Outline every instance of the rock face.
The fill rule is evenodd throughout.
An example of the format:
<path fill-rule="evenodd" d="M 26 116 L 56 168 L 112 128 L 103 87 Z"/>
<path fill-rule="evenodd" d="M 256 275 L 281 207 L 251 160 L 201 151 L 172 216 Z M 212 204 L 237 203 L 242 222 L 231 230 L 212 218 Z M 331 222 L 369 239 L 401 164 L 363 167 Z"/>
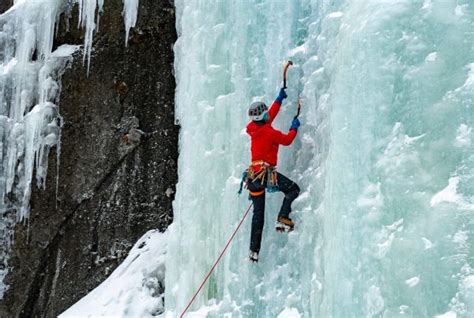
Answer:
<path fill-rule="evenodd" d="M 0 3 L 0 14 L 4 12 L 9 8 L 12 6 L 13 2 L 13 0 L 2 0 Z"/>
<path fill-rule="evenodd" d="M 173 45 L 176 39 L 174 6 L 167 0 L 140 0 L 138 26 L 130 32 L 129 45 L 125 47 L 125 33 L 121 13 L 123 0 L 107 0 L 100 21 L 100 30 L 95 36 L 89 78 L 81 55 L 75 56 L 74 63 L 63 75 L 60 102 L 60 112 L 63 117 L 62 143 L 58 170 L 56 153 L 51 153 L 46 189 L 33 189 L 30 219 L 24 224 L 18 224 L 15 229 L 15 239 L 9 264 L 13 268 L 6 281 L 10 287 L 0 305 L 0 317 L 55 317 L 102 282 L 124 258 L 130 248 L 143 233 L 152 228 L 166 229 L 172 219 L 172 204 L 177 177 L 178 135 L 179 127 L 174 124 L 174 108 Z M 56 45 L 64 43 L 79 44 L 83 42 L 82 30 L 77 30 L 77 7 L 72 11 L 71 29 L 67 30 L 66 18 L 62 19 Z"/>

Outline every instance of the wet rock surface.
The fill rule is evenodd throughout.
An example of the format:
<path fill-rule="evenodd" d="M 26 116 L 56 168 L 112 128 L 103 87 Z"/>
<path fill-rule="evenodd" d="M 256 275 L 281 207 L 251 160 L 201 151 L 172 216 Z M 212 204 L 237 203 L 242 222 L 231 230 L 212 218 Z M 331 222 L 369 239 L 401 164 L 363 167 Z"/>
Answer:
<path fill-rule="evenodd" d="M 174 7 L 169 1 L 140 0 L 138 26 L 130 32 L 129 44 L 125 47 L 125 33 L 122 17 L 122 0 L 108 0 L 100 20 L 100 30 L 95 36 L 89 78 L 87 74 L 87 65 L 83 66 L 81 53 L 76 55 L 73 63 L 63 76 L 59 107 L 63 118 L 62 141 L 59 169 L 56 152 L 51 152 L 46 189 L 33 188 L 30 219 L 16 226 L 11 258 L 9 262 L 12 269 L 6 281 L 10 287 L 0 305 L 0 317 L 55 317 L 100 284 L 126 256 L 131 246 L 148 230 L 153 228 L 166 229 L 172 219 L 172 202 L 177 179 L 178 133 L 179 127 L 174 124 L 174 108 L 173 45 L 176 39 Z M 82 30 L 77 30 L 77 6 L 69 22 L 72 27 L 68 31 L 66 19 L 62 19 L 56 44 L 81 44 L 83 40 Z"/>

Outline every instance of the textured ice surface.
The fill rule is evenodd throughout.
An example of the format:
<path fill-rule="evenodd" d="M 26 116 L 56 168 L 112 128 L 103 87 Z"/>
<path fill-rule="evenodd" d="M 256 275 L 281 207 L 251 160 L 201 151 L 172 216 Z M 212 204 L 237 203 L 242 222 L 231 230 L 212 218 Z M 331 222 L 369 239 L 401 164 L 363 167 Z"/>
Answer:
<path fill-rule="evenodd" d="M 296 64 L 288 73 L 289 95 L 274 126 L 286 131 L 293 116 L 298 94 L 302 99 L 301 127 L 295 145 L 281 149 L 279 170 L 298 182 L 303 190 L 294 205 L 295 231 L 288 235 L 275 233 L 273 223 L 282 198 L 281 194 L 268 195 L 263 243 L 258 265 L 247 262 L 251 219 L 246 222 L 227 253 L 191 308 L 190 317 L 472 317 L 474 313 L 474 272 L 473 268 L 474 220 L 474 152 L 472 141 L 474 86 L 474 6 L 467 0 L 401 0 L 203 1 L 176 0 L 178 39 L 176 46 L 176 113 L 181 126 L 179 172 L 173 224 L 169 227 L 165 282 L 165 317 L 176 317 L 181 313 L 213 263 L 248 206 L 246 198 L 236 196 L 240 175 L 249 162 L 249 142 L 244 130 L 247 120 L 246 109 L 253 100 L 272 101 L 279 89 L 283 63 L 290 57 Z"/>
<path fill-rule="evenodd" d="M 25 219 L 28 215 L 32 183 L 44 187 L 47 173 L 49 152 L 52 147 L 57 147 L 58 157 L 60 152 L 60 132 L 62 120 L 57 105 L 61 85 L 60 78 L 67 64 L 72 60 L 72 55 L 81 47 L 69 45 L 64 45 L 53 51 L 54 34 L 60 14 L 68 9 L 71 4 L 79 3 L 79 23 L 85 28 L 84 59 L 90 60 L 93 33 L 96 28 L 96 9 L 102 10 L 103 0 L 81 0 L 67 1 L 34 0 L 32 1 L 14 1 L 13 7 L 0 16 L 0 200 L 0 300 L 6 287 L 1 283 L 8 270 L 7 262 L 9 249 L 13 235 L 12 230 L 15 223 Z M 123 8 L 126 19 L 127 31 L 135 24 L 137 0 L 134 8 L 129 3 Z"/>
<path fill-rule="evenodd" d="M 474 58 L 474 5 L 468 1 L 414 1 L 410 0 L 364 1 L 213 1 L 195 2 L 176 0 L 179 38 L 176 46 L 177 116 L 182 126 L 180 141 L 179 180 L 170 235 L 166 280 L 166 307 L 169 315 L 179 314 L 199 284 L 248 205 L 244 195 L 237 199 L 235 192 L 240 174 L 248 163 L 249 142 L 242 130 L 247 121 L 246 108 L 254 100 L 271 101 L 279 88 L 282 64 L 290 57 L 296 64 L 289 72 L 289 96 L 274 126 L 287 130 L 299 94 L 303 100 L 302 126 L 294 146 L 281 150 L 279 170 L 298 182 L 304 191 L 294 205 L 296 230 L 288 236 L 276 234 L 272 227 L 282 195 L 268 195 L 261 261 L 256 266 L 247 262 L 250 228 L 249 219 L 191 310 L 213 307 L 208 316 L 276 317 L 293 309 L 303 317 L 391 317 L 402 315 L 417 317 L 451 316 L 468 317 L 474 314 L 471 285 L 474 235 L 474 156 L 472 140 L 474 88 L 473 64 Z"/>

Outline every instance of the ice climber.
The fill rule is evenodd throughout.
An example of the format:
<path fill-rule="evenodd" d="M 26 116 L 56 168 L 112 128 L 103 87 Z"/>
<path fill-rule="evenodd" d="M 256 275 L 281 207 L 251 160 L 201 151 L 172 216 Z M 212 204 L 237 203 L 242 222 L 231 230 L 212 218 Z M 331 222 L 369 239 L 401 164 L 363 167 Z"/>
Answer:
<path fill-rule="evenodd" d="M 287 96 L 284 88 L 282 88 L 278 96 L 269 109 L 264 102 L 255 102 L 251 104 L 248 113 L 252 121 L 247 126 L 247 132 L 250 136 L 251 140 L 251 164 L 247 171 L 247 186 L 254 206 L 251 232 L 250 249 L 250 261 L 257 262 L 261 244 L 264 222 L 265 200 L 265 192 L 282 191 L 285 196 L 280 210 L 278 214 L 276 226 L 277 231 L 292 231 L 294 227 L 294 223 L 289 217 L 292 202 L 296 199 L 299 194 L 300 190 L 299 186 L 294 182 L 280 173 L 276 171 L 278 151 L 280 145 L 288 146 L 292 143 L 296 136 L 300 123 L 298 119 L 294 117 L 287 135 L 273 128 L 272 123 L 279 111 L 282 103 Z"/>

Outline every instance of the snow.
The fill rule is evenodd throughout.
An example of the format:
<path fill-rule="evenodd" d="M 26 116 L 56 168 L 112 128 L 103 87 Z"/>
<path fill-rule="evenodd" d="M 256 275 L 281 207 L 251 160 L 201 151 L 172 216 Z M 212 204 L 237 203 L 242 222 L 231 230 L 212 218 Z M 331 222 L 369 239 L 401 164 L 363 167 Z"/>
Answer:
<path fill-rule="evenodd" d="M 168 232 L 162 233 L 157 230 L 151 230 L 139 239 L 129 253 L 127 257 L 113 272 L 106 280 L 87 295 L 59 316 L 63 318 L 72 317 L 97 317 L 102 316 L 113 317 L 145 317 L 156 316 L 164 312 L 163 292 L 165 269 L 165 260 L 167 249 L 167 242 Z"/>

